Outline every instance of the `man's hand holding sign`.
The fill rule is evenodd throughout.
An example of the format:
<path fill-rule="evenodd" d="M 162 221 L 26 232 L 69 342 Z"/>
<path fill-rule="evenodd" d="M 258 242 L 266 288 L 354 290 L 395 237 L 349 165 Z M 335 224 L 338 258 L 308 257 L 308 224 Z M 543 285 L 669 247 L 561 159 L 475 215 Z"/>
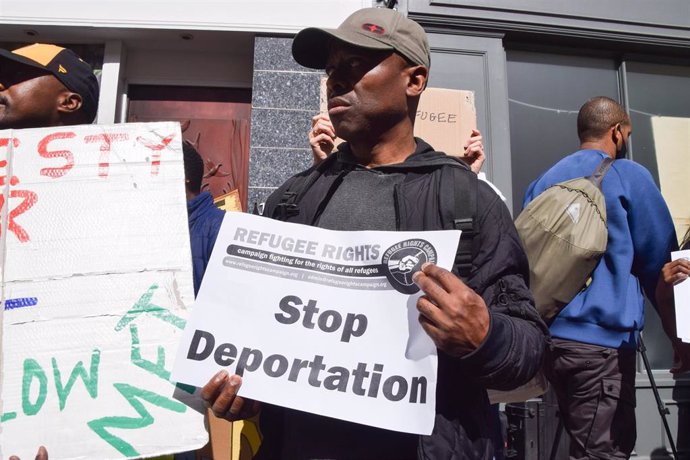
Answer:
<path fill-rule="evenodd" d="M 243 398 L 237 394 L 240 388 L 242 382 L 241 377 L 235 374 L 231 375 L 225 370 L 221 370 L 204 386 L 201 392 L 202 397 L 212 410 L 215 416 L 232 421 L 247 419 L 257 414 L 260 410 L 260 402 Z"/>
<path fill-rule="evenodd" d="M 488 333 L 490 320 L 487 307 L 483 299 L 452 273 L 442 268 L 432 264 L 425 264 L 422 269 L 413 275 L 414 280 L 424 293 L 417 302 L 417 307 L 420 313 L 419 319 L 424 329 L 434 342 L 437 347 L 451 356 L 460 357 L 478 348 Z"/>

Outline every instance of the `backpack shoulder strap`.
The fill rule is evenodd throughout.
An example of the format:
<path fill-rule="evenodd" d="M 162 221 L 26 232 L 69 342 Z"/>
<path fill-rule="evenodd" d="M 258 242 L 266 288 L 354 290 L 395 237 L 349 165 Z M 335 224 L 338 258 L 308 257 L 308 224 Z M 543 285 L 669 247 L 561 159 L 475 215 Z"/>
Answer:
<path fill-rule="evenodd" d="M 331 154 L 323 161 L 318 165 L 313 168 L 291 178 L 275 192 L 275 196 L 273 197 L 274 203 L 267 207 L 267 216 L 280 220 L 285 220 L 299 213 L 299 203 L 306 192 L 335 160 L 336 154 Z"/>
<path fill-rule="evenodd" d="M 588 179 L 595 185 L 600 188 L 604 177 L 612 165 L 615 160 L 613 158 L 606 156 L 599 164 L 593 173 Z"/>
<path fill-rule="evenodd" d="M 455 260 L 455 264 L 460 276 L 466 278 L 470 275 L 474 260 L 479 250 L 479 234 L 477 226 L 477 210 L 478 180 L 477 175 L 463 167 L 451 165 L 453 166 L 444 168 L 441 178 L 440 193 L 440 209 L 444 228 L 460 230 L 462 232 Z"/>

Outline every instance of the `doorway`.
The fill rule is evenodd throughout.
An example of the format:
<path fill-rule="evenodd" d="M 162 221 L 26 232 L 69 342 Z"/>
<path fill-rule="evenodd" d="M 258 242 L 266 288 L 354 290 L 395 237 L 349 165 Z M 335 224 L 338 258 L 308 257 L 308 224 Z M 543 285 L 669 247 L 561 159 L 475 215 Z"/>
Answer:
<path fill-rule="evenodd" d="M 202 190 L 208 191 L 216 198 L 237 191 L 243 211 L 246 211 L 248 180 L 251 105 L 251 89 L 243 89 L 170 86 L 130 85 L 128 90 L 129 102 L 127 114 L 127 122 L 176 121 L 180 123 L 183 139 L 189 141 L 202 156 L 205 166 Z"/>

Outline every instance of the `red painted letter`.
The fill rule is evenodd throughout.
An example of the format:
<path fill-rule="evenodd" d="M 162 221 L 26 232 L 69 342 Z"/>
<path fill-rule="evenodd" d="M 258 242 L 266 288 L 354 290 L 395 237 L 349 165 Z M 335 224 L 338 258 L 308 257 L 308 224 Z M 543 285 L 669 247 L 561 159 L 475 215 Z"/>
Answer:
<path fill-rule="evenodd" d="M 5 147 L 9 145 L 10 138 L 0 138 L 0 148 Z M 19 181 L 17 177 L 13 175 L 10 179 L 9 182 L 11 186 L 18 185 Z M 12 141 L 13 147 L 16 148 L 19 146 L 19 139 L 13 137 Z M 0 175 L 0 186 L 4 186 L 5 184 L 6 175 Z M 0 160 L 0 168 L 7 168 L 7 160 Z M 5 154 L 5 159 L 7 156 Z"/>
<path fill-rule="evenodd" d="M 107 177 L 109 166 L 108 158 L 111 148 L 111 143 L 118 141 L 127 141 L 129 138 L 127 133 L 122 133 L 108 134 L 102 133 L 95 135 L 87 135 L 84 139 L 87 144 L 101 142 L 100 148 L 99 167 L 99 177 Z"/>
<path fill-rule="evenodd" d="M 27 190 L 10 190 L 10 198 L 23 198 L 23 201 L 16 207 L 12 210 L 8 212 L 8 230 L 16 235 L 20 242 L 24 243 L 30 241 L 29 236 L 25 229 L 18 224 L 15 220 L 16 217 L 22 214 L 32 207 L 37 201 L 37 193 Z M 4 206 L 4 195 L 0 195 L 0 209 Z"/>
<path fill-rule="evenodd" d="M 39 174 L 53 178 L 59 178 L 65 175 L 74 165 L 74 160 L 72 152 L 68 150 L 47 151 L 48 143 L 54 140 L 69 139 L 77 135 L 73 132 L 56 132 L 58 133 L 49 134 L 39 142 L 38 149 L 40 155 L 45 158 L 51 158 L 60 157 L 65 160 L 65 165 L 58 168 L 42 168 Z"/>
<path fill-rule="evenodd" d="M 151 175 L 154 176 L 158 175 L 160 164 L 161 151 L 166 148 L 174 138 L 176 136 L 173 134 L 162 139 L 160 144 L 156 144 L 155 141 L 150 141 L 142 137 L 138 137 L 137 141 L 153 151 L 152 166 Z"/>

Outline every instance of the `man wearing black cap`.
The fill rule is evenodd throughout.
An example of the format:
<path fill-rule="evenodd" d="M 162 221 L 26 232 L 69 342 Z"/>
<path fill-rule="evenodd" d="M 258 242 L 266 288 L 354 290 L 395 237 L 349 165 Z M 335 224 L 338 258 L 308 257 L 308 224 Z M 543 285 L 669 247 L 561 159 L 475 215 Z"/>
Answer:
<path fill-rule="evenodd" d="M 49 127 L 92 123 L 97 115 L 99 87 L 91 66 L 82 60 L 71 50 L 54 45 L 38 43 L 11 51 L 0 49 L 0 129 L 15 129 Z M 48 460 L 48 452 L 42 445 L 38 450 L 35 460 Z M 10 460 L 19 458 L 11 455 Z"/>
<path fill-rule="evenodd" d="M 419 436 L 387 431 L 264 404 L 260 415 L 264 439 L 257 458 L 280 459 L 488 459 L 492 458 L 491 420 L 486 388 L 511 389 L 529 380 L 539 367 L 548 331 L 536 312 L 526 282 L 529 269 L 509 212 L 499 197 L 458 159 L 449 158 L 413 135 L 413 126 L 418 100 L 427 83 L 430 55 L 426 34 L 420 25 L 391 10 L 370 8 L 353 13 L 338 29 L 304 29 L 293 41 L 293 54 L 298 64 L 327 71 L 328 110 L 337 136 L 347 141 L 319 165 L 291 178 L 267 200 L 264 216 L 336 230 L 392 230 L 411 231 L 461 228 L 463 234 L 452 273 L 427 263 L 412 277 L 425 293 L 418 302 L 419 320 L 439 350 L 436 419 L 431 436 Z M 245 418 L 258 410 L 259 404 L 236 395 L 242 379 L 221 370 L 201 391 L 217 416 L 233 419 Z"/>
<path fill-rule="evenodd" d="M 86 124 L 94 121 L 97 112 L 99 88 L 97 80 L 91 67 L 71 50 L 50 44 L 34 44 L 11 51 L 0 50 L 0 129 L 46 127 L 66 125 Z"/>

